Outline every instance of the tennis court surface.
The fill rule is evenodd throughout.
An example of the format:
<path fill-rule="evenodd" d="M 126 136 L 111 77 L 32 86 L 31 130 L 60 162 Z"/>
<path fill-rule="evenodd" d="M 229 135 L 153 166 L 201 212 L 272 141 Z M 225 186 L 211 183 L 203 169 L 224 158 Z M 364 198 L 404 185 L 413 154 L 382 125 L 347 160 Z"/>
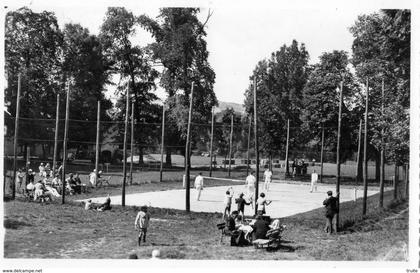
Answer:
<path fill-rule="evenodd" d="M 318 185 L 316 192 L 310 193 L 310 184 L 293 184 L 281 182 L 272 182 L 269 193 L 263 190 L 263 183 L 260 183 L 260 192 L 265 192 L 267 200 L 272 200 L 272 202 L 266 209 L 266 213 L 272 217 L 284 217 L 312 210 L 318 208 L 323 207 L 322 202 L 327 197 L 326 193 L 329 189 L 335 194 L 335 185 Z M 167 208 L 185 210 L 185 189 L 160 191 L 143 193 L 127 194 L 125 202 L 127 206 L 138 206 L 145 205 L 162 208 Z M 191 211 L 200 212 L 223 212 L 224 207 L 223 200 L 228 186 L 220 186 L 218 187 L 205 187 L 201 194 L 200 202 L 196 200 L 196 189 L 190 189 L 190 207 Z M 341 187 L 340 202 L 353 201 L 355 196 L 355 191 L 354 187 Z M 234 195 L 234 199 L 242 192 L 246 193 L 245 187 L 241 185 L 233 185 Z M 121 195 L 111 196 L 111 204 L 121 204 Z M 93 203 L 100 203 L 104 202 L 106 197 L 100 197 L 96 198 L 91 198 Z M 245 215 L 253 215 L 253 210 L 250 205 L 245 207 Z M 357 191 L 357 198 L 361 198 L 363 194 L 361 186 Z M 378 192 L 375 190 L 368 190 L 369 196 Z M 236 205 L 233 200 L 232 210 L 236 210 Z"/>

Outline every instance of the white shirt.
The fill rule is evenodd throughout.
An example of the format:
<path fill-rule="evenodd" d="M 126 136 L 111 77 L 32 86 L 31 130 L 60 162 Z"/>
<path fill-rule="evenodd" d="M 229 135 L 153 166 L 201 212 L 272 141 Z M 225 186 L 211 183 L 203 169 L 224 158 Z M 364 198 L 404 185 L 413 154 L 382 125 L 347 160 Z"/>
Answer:
<path fill-rule="evenodd" d="M 272 172 L 270 170 L 266 170 L 264 173 L 265 181 L 266 181 L 270 182 L 272 177 Z"/>
<path fill-rule="evenodd" d="M 96 174 L 97 173 L 93 172 L 91 173 L 90 174 L 90 184 L 91 182 L 93 186 L 94 185 L 96 184 Z"/>
<path fill-rule="evenodd" d="M 256 179 L 251 173 L 246 179 L 246 183 L 248 187 L 254 187 L 255 185 Z"/>
<path fill-rule="evenodd" d="M 318 178 L 318 174 L 316 173 L 312 173 L 311 178 L 311 182 L 314 183 L 312 182 L 317 182 Z"/>
<path fill-rule="evenodd" d="M 194 184 L 196 188 L 201 187 L 205 186 L 204 185 L 203 176 L 199 175 L 195 178 L 195 180 Z"/>

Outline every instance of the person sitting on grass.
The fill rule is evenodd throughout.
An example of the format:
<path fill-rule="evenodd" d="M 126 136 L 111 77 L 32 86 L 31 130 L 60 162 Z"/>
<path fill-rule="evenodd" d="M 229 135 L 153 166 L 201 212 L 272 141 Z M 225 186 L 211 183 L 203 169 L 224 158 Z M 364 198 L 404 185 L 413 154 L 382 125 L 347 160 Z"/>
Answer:
<path fill-rule="evenodd" d="M 88 210 L 95 209 L 95 208 L 93 204 L 91 199 L 90 199 L 86 201 L 85 204 L 85 210 Z"/>
<path fill-rule="evenodd" d="M 48 184 L 45 184 L 45 189 L 49 192 L 50 192 L 52 196 L 57 197 L 61 197 L 61 196 L 57 190 L 55 188 Z"/>
<path fill-rule="evenodd" d="M 148 210 L 147 206 L 142 206 L 136 217 L 135 222 L 135 228 L 138 232 L 139 230 L 138 241 L 138 246 L 141 246 L 141 242 L 145 243 L 146 241 L 146 236 L 148 225 L 149 225 L 150 215 L 148 212 Z"/>
<path fill-rule="evenodd" d="M 229 187 L 226 192 L 224 199 L 224 204 L 225 208 L 224 209 L 223 218 L 228 217 L 230 214 L 231 207 L 233 194 L 234 194 L 233 187 Z"/>
<path fill-rule="evenodd" d="M 51 192 L 47 190 L 42 180 L 39 180 L 35 185 L 34 201 L 37 201 L 44 202 L 48 200 L 51 201 L 53 200 L 53 196 Z"/>
<path fill-rule="evenodd" d="M 244 211 L 245 205 L 249 205 L 252 203 L 246 201 L 243 197 L 244 197 L 244 193 L 240 193 L 239 198 L 236 199 L 235 202 L 237 205 L 237 210 L 240 215 L 242 215 L 242 219 L 244 216 Z"/>
<path fill-rule="evenodd" d="M 260 198 L 258 198 L 256 204 L 257 202 L 257 215 L 262 215 L 266 214 L 266 210 L 265 209 L 266 205 L 272 204 L 270 203 L 273 201 L 269 201 L 265 199 L 265 195 L 266 194 L 262 193 L 260 194 Z"/>
<path fill-rule="evenodd" d="M 111 208 L 111 199 L 109 194 L 108 194 L 105 202 L 98 207 L 97 210 L 100 211 L 111 210 L 112 206 Z"/>

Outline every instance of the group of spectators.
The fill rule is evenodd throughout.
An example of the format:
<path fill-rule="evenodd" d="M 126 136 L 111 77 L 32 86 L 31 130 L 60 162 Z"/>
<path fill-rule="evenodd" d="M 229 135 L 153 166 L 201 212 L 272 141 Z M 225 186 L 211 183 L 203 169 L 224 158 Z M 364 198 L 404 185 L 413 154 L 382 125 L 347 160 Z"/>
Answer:
<path fill-rule="evenodd" d="M 26 181 L 24 191 L 28 197 L 32 197 L 36 201 L 50 201 L 61 196 L 63 188 L 63 183 L 60 178 L 62 173 L 62 167 L 59 163 L 57 170 L 55 171 L 51 168 L 49 163 L 40 163 L 38 175 L 30 168 L 26 173 Z M 67 193 L 71 195 L 76 194 L 81 194 L 86 187 L 86 185 L 82 183 L 78 173 L 74 174 L 70 173 L 65 181 L 65 189 Z M 19 188 L 22 188 L 23 183 L 23 179 L 25 176 L 25 172 L 21 169 L 19 169 L 16 175 L 16 180 Z M 35 182 L 35 177 L 38 180 Z"/>
<path fill-rule="evenodd" d="M 307 174 L 307 171 L 308 165 L 309 164 L 305 163 L 304 159 L 299 159 L 301 160 L 295 159 L 294 158 L 292 165 L 292 174 L 294 178 L 297 175 L 303 175 Z"/>
<path fill-rule="evenodd" d="M 263 215 L 259 214 L 253 219 L 250 221 L 246 221 L 241 214 L 237 211 L 233 211 L 228 218 L 226 222 L 226 229 L 225 233 L 231 236 L 231 246 L 239 246 L 250 245 L 254 241 L 258 239 L 268 239 L 267 233 L 271 230 L 276 230 L 282 228 L 279 219 L 275 219 L 271 221 L 269 217 L 264 217 Z"/>

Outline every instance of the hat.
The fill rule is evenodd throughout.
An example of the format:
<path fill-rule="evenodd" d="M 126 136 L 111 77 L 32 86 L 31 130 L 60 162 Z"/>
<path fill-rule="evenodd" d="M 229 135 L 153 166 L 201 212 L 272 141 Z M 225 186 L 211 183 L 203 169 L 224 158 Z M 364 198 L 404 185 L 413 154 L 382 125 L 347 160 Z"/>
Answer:
<path fill-rule="evenodd" d="M 32 172 L 32 169 L 29 169 L 28 172 Z"/>
<path fill-rule="evenodd" d="M 332 195 L 332 191 L 327 191 L 327 195 Z"/>

